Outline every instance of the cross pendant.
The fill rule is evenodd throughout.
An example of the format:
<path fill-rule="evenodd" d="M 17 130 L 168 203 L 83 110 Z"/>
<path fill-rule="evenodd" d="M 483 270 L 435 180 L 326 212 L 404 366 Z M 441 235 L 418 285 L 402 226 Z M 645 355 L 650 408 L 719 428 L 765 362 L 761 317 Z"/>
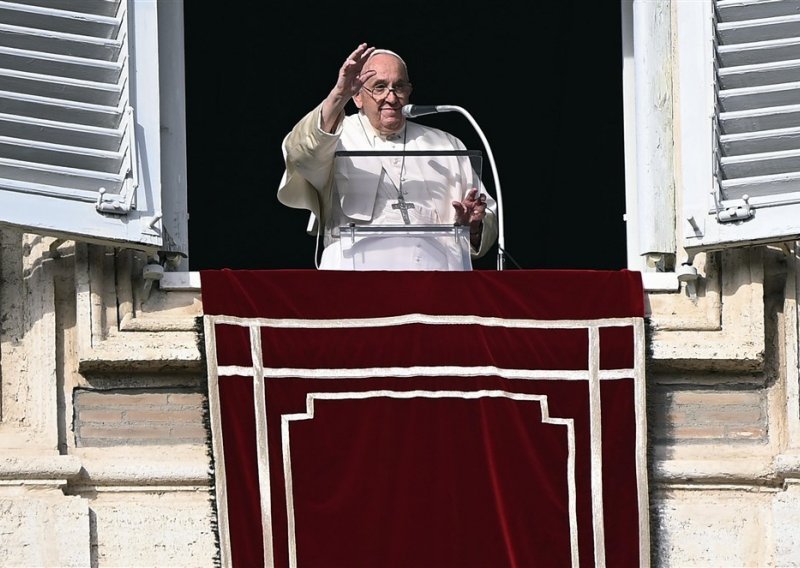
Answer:
<path fill-rule="evenodd" d="M 408 213 L 408 209 L 412 209 L 416 206 L 412 203 L 407 203 L 404 198 L 402 194 L 398 194 L 398 202 L 391 205 L 392 209 L 399 209 L 403 218 L 404 224 L 410 224 L 410 218 Z"/>

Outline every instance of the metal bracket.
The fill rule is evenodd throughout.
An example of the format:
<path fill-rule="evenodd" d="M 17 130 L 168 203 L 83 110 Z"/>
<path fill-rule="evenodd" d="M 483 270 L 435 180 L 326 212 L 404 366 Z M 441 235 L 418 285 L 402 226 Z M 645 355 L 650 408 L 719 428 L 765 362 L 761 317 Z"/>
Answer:
<path fill-rule="evenodd" d="M 697 269 L 692 264 L 692 259 L 687 259 L 687 261 L 683 263 L 676 269 L 676 273 L 679 283 L 684 283 L 686 293 L 692 302 L 697 303 L 697 281 L 699 277 Z"/>
<path fill-rule="evenodd" d="M 131 208 L 119 195 L 113 194 L 107 197 L 105 196 L 106 192 L 106 188 L 100 188 L 96 204 L 97 211 L 103 213 L 119 215 L 124 215 L 130 212 Z"/>
<path fill-rule="evenodd" d="M 712 193 L 714 199 L 717 219 L 720 223 L 741 221 L 754 217 L 754 209 L 749 203 L 749 195 L 743 195 L 741 200 L 733 200 L 723 209 L 718 200 L 716 193 Z"/>
<path fill-rule="evenodd" d="M 694 234 L 694 237 L 700 238 L 703 237 L 703 230 L 702 230 L 694 216 L 688 216 L 687 220 Z"/>
<path fill-rule="evenodd" d="M 142 276 L 143 280 L 142 297 L 142 301 L 146 301 L 149 297 L 154 283 L 159 281 L 163 278 L 164 268 L 159 263 L 153 262 L 149 262 L 144 266 Z"/>

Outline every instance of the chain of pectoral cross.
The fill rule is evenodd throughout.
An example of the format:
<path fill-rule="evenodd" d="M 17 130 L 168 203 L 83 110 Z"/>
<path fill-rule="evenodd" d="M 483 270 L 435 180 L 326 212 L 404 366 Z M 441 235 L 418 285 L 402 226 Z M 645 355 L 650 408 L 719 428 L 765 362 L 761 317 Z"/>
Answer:
<path fill-rule="evenodd" d="M 392 209 L 400 211 L 404 224 L 412 224 L 407 210 L 416 208 L 414 204 L 406 202 L 403 193 L 402 187 L 405 164 L 405 153 L 407 138 L 407 123 L 403 132 L 403 152 L 398 182 L 396 189 L 397 193 L 397 202 L 390 205 Z M 370 146 L 374 148 L 374 144 L 370 139 L 365 127 L 359 114 L 358 119 L 364 134 Z M 388 170 L 384 172 L 388 175 Z"/>
<path fill-rule="evenodd" d="M 415 208 L 415 204 L 406 202 L 404 197 L 402 185 L 405 173 L 405 154 L 407 135 L 407 131 L 408 125 L 406 124 L 403 135 L 403 154 L 401 160 L 401 164 L 398 178 L 397 195 L 397 202 L 392 204 L 391 206 L 393 210 L 400 210 L 403 221 L 406 225 L 411 224 L 408 210 Z"/>

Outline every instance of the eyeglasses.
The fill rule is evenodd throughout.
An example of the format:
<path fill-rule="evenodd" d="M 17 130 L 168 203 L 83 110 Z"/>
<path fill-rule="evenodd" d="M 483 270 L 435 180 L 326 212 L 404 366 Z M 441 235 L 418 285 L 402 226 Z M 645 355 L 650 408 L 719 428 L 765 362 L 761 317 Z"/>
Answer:
<path fill-rule="evenodd" d="M 394 87 L 390 87 L 382 83 L 378 83 L 371 88 L 364 86 L 361 88 L 365 90 L 377 101 L 387 98 L 390 92 L 394 93 L 396 97 L 407 97 L 412 91 L 412 83 L 397 83 Z"/>

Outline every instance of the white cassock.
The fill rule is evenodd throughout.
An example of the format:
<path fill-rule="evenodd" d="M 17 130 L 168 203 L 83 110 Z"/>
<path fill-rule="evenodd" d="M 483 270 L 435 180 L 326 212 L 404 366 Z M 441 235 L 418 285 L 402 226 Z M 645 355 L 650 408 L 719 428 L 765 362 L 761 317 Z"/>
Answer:
<path fill-rule="evenodd" d="M 437 237 L 408 235 L 372 237 L 354 240 L 340 233 L 340 227 L 368 225 L 373 226 L 453 225 L 456 217 L 451 201 L 461 201 L 471 188 L 478 187 L 485 193 L 478 174 L 466 156 L 333 156 L 336 151 L 397 151 L 465 150 L 464 145 L 455 137 L 443 131 L 408 121 L 404 130 L 387 138 L 380 136 L 363 116 L 356 114 L 345 117 L 336 133 L 329 134 L 319 130 L 318 117 L 314 121 L 319 144 L 309 134 L 309 120 L 301 121 L 283 142 L 287 168 L 279 190 L 279 199 L 289 206 L 305 208 L 324 220 L 324 246 L 320 268 L 338 270 L 470 270 L 470 256 L 481 256 L 496 239 L 495 201 L 487 194 L 487 209 L 480 251 L 469 250 L 468 236 L 459 242 L 452 234 Z M 292 187 L 292 174 L 299 175 L 317 191 L 321 205 L 315 210 L 314 204 L 297 199 L 298 190 Z M 336 137 L 334 145 L 328 137 Z"/>

